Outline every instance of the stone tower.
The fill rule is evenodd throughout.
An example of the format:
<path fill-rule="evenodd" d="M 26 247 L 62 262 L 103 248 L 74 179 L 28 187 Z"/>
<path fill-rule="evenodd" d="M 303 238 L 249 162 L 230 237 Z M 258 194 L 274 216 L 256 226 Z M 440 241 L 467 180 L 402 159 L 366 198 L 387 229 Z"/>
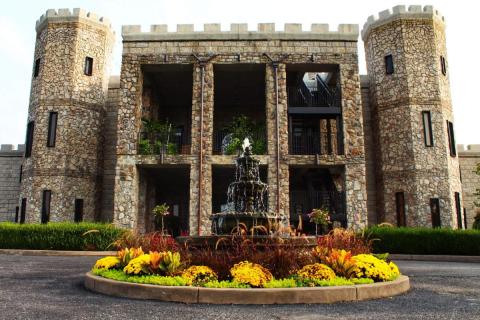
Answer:
<path fill-rule="evenodd" d="M 423 226 L 462 227 L 461 200 L 461 188 L 458 159 L 456 154 L 453 127 L 453 118 L 448 76 L 444 18 L 431 6 L 411 6 L 407 9 L 403 6 L 395 6 L 392 11 L 386 10 L 379 13 L 379 18 L 369 17 L 362 31 L 362 35 L 365 45 L 371 104 L 374 127 L 373 131 L 376 148 L 377 204 L 377 214 L 380 222 L 385 221 L 396 225 Z"/>
<path fill-rule="evenodd" d="M 102 145 L 102 127 L 109 75 L 109 67 L 114 39 L 114 34 L 107 20 L 80 9 L 61 9 L 47 11 L 36 23 L 36 41 L 28 117 L 26 153 L 23 168 L 20 202 L 21 210 L 26 222 L 89 220 L 94 219 L 98 208 L 98 192 L 101 169 Z"/>

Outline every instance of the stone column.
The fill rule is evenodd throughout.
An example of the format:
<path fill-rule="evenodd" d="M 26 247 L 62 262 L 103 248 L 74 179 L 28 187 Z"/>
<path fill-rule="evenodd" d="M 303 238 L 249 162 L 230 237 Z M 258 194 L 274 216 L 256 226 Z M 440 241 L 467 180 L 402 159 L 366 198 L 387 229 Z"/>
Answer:
<path fill-rule="evenodd" d="M 280 194 L 278 213 L 284 214 L 289 217 L 289 169 L 288 164 L 285 159 L 288 154 L 288 123 L 287 100 L 286 75 L 286 68 L 285 64 L 278 64 L 277 74 L 278 80 L 278 107 L 277 104 L 275 85 L 275 74 L 273 65 L 269 64 L 266 69 L 266 116 L 267 138 L 267 145 L 269 158 L 268 167 L 269 201 L 269 210 L 273 212 L 277 212 L 277 195 Z M 279 130 L 278 137 L 280 154 L 279 163 L 279 169 L 277 163 L 277 123 L 276 125 L 277 114 L 279 121 Z M 279 173 L 279 178 L 280 186 L 277 185 L 277 169 Z"/>
<path fill-rule="evenodd" d="M 358 71 L 358 66 L 355 62 L 354 64 L 342 64 L 340 67 L 340 77 L 342 92 L 342 104 L 343 126 L 346 165 L 345 166 L 345 182 L 347 223 L 349 228 L 360 229 L 367 225 L 367 205 L 365 155 L 363 129 L 363 121 L 361 99 L 360 81 Z"/>
<path fill-rule="evenodd" d="M 200 235 L 209 234 L 211 224 L 209 218 L 212 212 L 211 200 L 212 198 L 212 175 L 211 164 L 213 125 L 214 75 L 212 63 L 207 63 L 204 67 L 203 106 L 203 136 L 200 137 L 201 127 L 201 109 L 202 87 L 201 66 L 197 63 L 194 68 L 193 80 L 192 109 L 192 155 L 195 155 L 190 171 L 190 217 L 189 221 L 190 235 L 199 235 L 199 226 L 198 217 L 200 208 Z M 200 182 L 200 174 L 199 167 L 201 153 L 203 154 L 202 161 L 202 177 Z M 202 150 L 200 150 L 200 139 L 203 141 L 203 145 Z M 200 187 L 202 190 L 200 199 Z"/>

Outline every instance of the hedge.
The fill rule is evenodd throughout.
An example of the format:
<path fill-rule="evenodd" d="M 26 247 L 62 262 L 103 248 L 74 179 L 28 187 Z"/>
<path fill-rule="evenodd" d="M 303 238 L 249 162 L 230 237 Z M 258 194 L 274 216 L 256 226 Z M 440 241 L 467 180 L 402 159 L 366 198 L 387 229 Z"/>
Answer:
<path fill-rule="evenodd" d="M 18 224 L 6 222 L 0 224 L 0 249 L 26 249 L 49 250 L 106 250 L 113 249 L 112 244 L 126 231 L 108 224 L 94 223 L 69 223 L 65 222 L 59 223 L 37 224 Z"/>
<path fill-rule="evenodd" d="M 386 252 L 396 254 L 455 255 L 480 255 L 480 230 L 458 230 L 435 228 L 414 228 L 376 227 L 371 227 L 366 230 L 366 236 L 373 241 L 373 250 L 377 253 L 382 253 Z"/>

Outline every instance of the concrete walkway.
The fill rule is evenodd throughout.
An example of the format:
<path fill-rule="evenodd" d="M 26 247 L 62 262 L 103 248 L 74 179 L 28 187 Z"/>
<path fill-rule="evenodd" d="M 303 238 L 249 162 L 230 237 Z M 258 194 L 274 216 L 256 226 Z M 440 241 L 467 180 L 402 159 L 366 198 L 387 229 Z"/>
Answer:
<path fill-rule="evenodd" d="M 408 294 L 392 298 L 352 303 L 343 303 L 328 305 L 249 306 L 184 305 L 184 304 L 122 299 L 92 293 L 83 288 L 83 275 L 93 264 L 98 257 L 23 256 L 15 255 L 0 255 L 0 319 L 197 319 L 336 319 L 480 319 L 480 264 L 442 262 L 398 261 L 401 271 L 411 278 L 412 291 Z"/>

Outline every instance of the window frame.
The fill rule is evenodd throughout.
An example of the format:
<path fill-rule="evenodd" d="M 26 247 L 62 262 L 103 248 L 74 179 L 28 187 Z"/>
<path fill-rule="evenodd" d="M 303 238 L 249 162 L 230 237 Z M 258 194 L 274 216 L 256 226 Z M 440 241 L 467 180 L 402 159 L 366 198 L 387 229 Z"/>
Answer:
<path fill-rule="evenodd" d="M 84 66 L 84 75 L 88 76 L 92 76 L 93 72 L 93 62 L 94 62 L 92 57 L 87 56 L 85 57 Z"/>
<path fill-rule="evenodd" d="M 449 146 L 450 152 L 450 156 L 455 157 L 456 157 L 457 153 L 456 151 L 455 138 L 453 123 L 447 120 L 446 121 L 447 129 Z"/>
<path fill-rule="evenodd" d="M 455 207 L 456 211 L 457 221 L 457 228 L 459 229 L 463 229 L 462 216 L 461 204 L 460 193 L 458 192 L 454 192 Z"/>
<path fill-rule="evenodd" d="M 395 193 L 395 202 L 396 208 L 397 222 L 397 226 L 400 227 L 406 227 L 407 224 L 406 219 L 406 210 L 405 193 L 404 191 L 400 191 Z"/>
<path fill-rule="evenodd" d="M 431 117 L 431 111 L 426 110 L 428 111 L 422 111 L 422 121 L 423 125 L 424 141 L 426 147 L 432 147 L 434 146 L 434 142 L 433 129 Z M 427 137 L 431 137 L 428 140 Z"/>
<path fill-rule="evenodd" d="M 447 75 L 447 71 L 446 60 L 444 56 L 442 55 L 441 54 L 440 59 L 441 71 L 444 76 L 446 76 Z"/>
<path fill-rule="evenodd" d="M 20 220 L 19 222 L 20 224 L 24 224 L 26 219 L 26 212 L 27 200 L 26 198 L 22 198 L 21 202 L 20 213 Z"/>
<path fill-rule="evenodd" d="M 430 209 L 432 225 L 432 228 L 441 228 L 441 216 L 440 199 L 438 198 L 430 198 Z M 439 212 L 434 212 L 434 208 L 436 207 L 438 211 Z"/>
<path fill-rule="evenodd" d="M 41 58 L 37 58 L 34 63 L 34 66 L 33 77 L 36 78 L 38 77 L 40 72 L 40 68 Z"/>
<path fill-rule="evenodd" d="M 51 190 L 43 190 L 42 197 L 41 217 L 41 223 L 44 224 L 48 223 L 50 219 L 51 199 L 52 194 Z"/>
<path fill-rule="evenodd" d="M 385 65 L 385 73 L 386 75 L 390 75 L 394 73 L 395 67 L 394 69 L 393 55 L 391 54 L 387 54 L 389 55 L 385 55 L 384 59 Z"/>
<path fill-rule="evenodd" d="M 55 147 L 56 143 L 56 133 L 58 121 L 58 112 L 50 112 L 49 115 L 48 129 L 47 138 L 47 147 Z"/>
<path fill-rule="evenodd" d="M 25 146 L 25 158 L 27 158 L 31 157 L 33 147 L 34 133 L 35 125 L 35 121 L 29 121 L 27 125 L 27 130 Z"/>
<path fill-rule="evenodd" d="M 76 198 L 74 202 L 74 222 L 77 223 L 81 222 L 83 221 L 84 211 L 84 199 Z"/>

